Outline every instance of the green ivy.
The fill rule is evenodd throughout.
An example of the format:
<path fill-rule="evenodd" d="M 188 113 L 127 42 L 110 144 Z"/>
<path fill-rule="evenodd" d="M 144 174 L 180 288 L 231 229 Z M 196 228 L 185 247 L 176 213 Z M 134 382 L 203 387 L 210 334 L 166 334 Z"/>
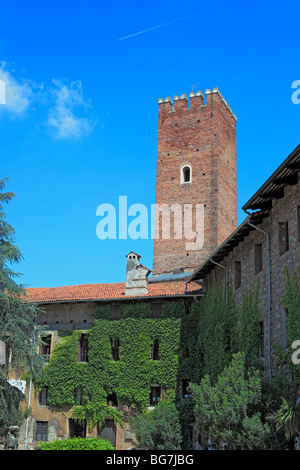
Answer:
<path fill-rule="evenodd" d="M 290 382 L 291 393 L 294 394 L 300 383 L 300 366 L 293 363 L 291 359 L 292 355 L 295 351 L 291 346 L 295 340 L 300 340 L 300 270 L 292 276 L 289 273 L 287 269 L 285 270 L 286 282 L 285 293 L 282 300 L 282 305 L 287 309 L 288 315 L 288 332 L 287 332 L 289 347 L 284 352 L 278 344 L 276 350 L 278 360 L 277 361 L 278 365 L 288 369 Z"/>
<path fill-rule="evenodd" d="M 149 404 L 150 385 L 156 383 L 160 385 L 164 394 L 162 399 L 174 402 L 178 375 L 178 353 L 180 341 L 181 319 L 186 313 L 186 308 L 183 301 L 165 302 L 162 313 L 162 318 L 155 319 L 151 317 L 151 303 L 141 302 L 123 304 L 121 308 L 121 320 L 110 320 L 110 306 L 104 304 L 97 308 L 93 327 L 87 332 L 89 340 L 88 362 L 84 363 L 77 362 L 77 350 L 81 331 L 75 331 L 69 336 L 65 336 L 54 350 L 51 360 L 45 367 L 42 376 L 35 379 L 37 391 L 44 387 L 49 387 L 49 404 L 54 407 L 63 410 L 73 407 L 73 417 L 80 420 L 87 419 L 90 429 L 97 424 L 101 425 L 107 416 L 122 423 L 122 414 L 114 408 L 107 405 L 107 396 L 115 392 L 119 402 L 123 404 L 129 404 L 138 411 L 144 412 Z M 151 360 L 152 343 L 157 339 L 159 343 L 159 360 Z M 119 360 L 113 360 L 111 348 L 111 343 L 117 339 L 119 343 Z M 83 405 L 76 404 L 75 393 L 76 388 L 81 388 L 83 393 Z"/>
<path fill-rule="evenodd" d="M 243 301 L 240 310 L 240 333 L 239 338 L 240 350 L 244 353 L 245 359 L 245 369 L 249 370 L 250 368 L 262 370 L 263 367 L 260 352 L 259 324 L 262 320 L 262 315 L 259 306 L 259 301 L 258 297 L 259 291 L 259 283 L 243 291 Z"/>
<path fill-rule="evenodd" d="M 209 290 L 201 302 L 194 305 L 194 309 L 198 312 L 199 323 L 198 328 L 198 356 L 200 360 L 198 376 L 194 382 L 199 383 L 202 377 L 209 374 L 212 382 L 216 381 L 218 376 L 230 362 L 233 354 L 237 351 L 237 329 L 238 313 L 233 294 L 230 288 L 227 296 L 222 287 L 216 287 L 213 291 Z"/>

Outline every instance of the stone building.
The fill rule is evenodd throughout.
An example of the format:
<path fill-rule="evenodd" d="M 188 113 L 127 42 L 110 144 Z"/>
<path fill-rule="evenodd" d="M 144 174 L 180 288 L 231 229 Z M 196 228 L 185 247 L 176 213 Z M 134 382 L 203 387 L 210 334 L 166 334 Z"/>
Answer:
<path fill-rule="evenodd" d="M 52 288 L 28 288 L 28 300 L 37 303 L 44 311 L 38 318 L 38 323 L 45 326 L 46 330 L 43 347 L 40 352 L 50 365 L 57 346 L 78 332 L 76 356 L 73 360 L 75 366 L 89 368 L 94 375 L 93 346 L 89 344 L 89 333 L 93 327 L 98 310 L 104 309 L 107 315 L 103 324 L 112 331 L 118 322 L 124 332 L 133 317 L 136 329 L 134 335 L 141 343 L 147 335 L 145 358 L 141 366 L 146 369 L 153 367 L 153 372 L 148 382 L 140 384 L 146 387 L 145 394 L 149 411 L 157 403 L 167 388 L 162 382 L 157 369 L 162 368 L 170 369 L 175 366 L 169 388 L 176 389 L 177 371 L 177 350 L 180 333 L 179 329 L 170 330 L 171 315 L 163 313 L 169 304 L 183 302 L 184 314 L 195 297 L 201 295 L 201 288 L 197 282 L 189 284 L 188 290 L 185 281 L 154 282 L 146 282 L 150 270 L 139 263 L 140 255 L 132 252 L 127 255 L 126 283 L 81 285 Z M 26 440 L 29 444 L 38 442 L 75 437 L 99 436 L 109 439 L 118 450 L 124 450 L 132 446 L 133 437 L 128 416 L 135 416 L 130 403 L 119 402 L 118 396 L 117 371 L 114 390 L 108 390 L 107 380 L 100 384 L 106 392 L 105 403 L 124 414 L 125 428 L 108 417 L 102 427 L 95 426 L 90 430 L 86 421 L 73 419 L 74 406 L 66 404 L 62 409 L 49 403 L 51 388 L 47 386 L 40 389 L 32 388 L 30 400 L 31 409 Z M 103 367 L 118 367 L 121 362 L 123 367 L 130 369 L 130 355 L 134 354 L 134 345 L 128 353 L 122 351 L 122 338 L 109 344 L 110 339 L 106 338 L 110 351 L 105 351 L 107 362 Z M 64 377 L 65 382 L 57 383 L 56 388 L 69 388 L 72 381 L 72 374 Z M 80 385 L 74 383 L 73 391 L 75 399 L 74 405 L 80 403 Z M 174 344 L 174 350 L 171 354 L 160 352 L 165 347 L 170 350 L 170 337 Z M 25 441 L 25 432 L 26 428 L 25 423 L 20 432 L 20 441 Z M 152 334 L 142 328 L 148 322 L 151 328 Z M 134 342 L 130 334 L 126 339 L 126 343 Z M 114 379 L 114 370 L 110 370 L 110 374 Z M 166 329 L 164 334 L 163 327 L 166 321 Z M 57 366 L 63 370 L 62 363 Z M 27 403 L 29 389 L 26 393 Z M 133 367 L 139 368 L 136 362 Z M 126 313 L 130 308 L 130 316 Z M 159 332 L 155 339 L 155 331 Z M 23 408 L 27 405 L 24 401 Z M 85 375 L 83 371 L 82 380 Z"/>
<path fill-rule="evenodd" d="M 166 223 L 162 214 L 160 222 L 158 207 L 156 217 L 156 225 L 157 237 L 154 242 L 153 276 L 165 273 L 172 273 L 174 269 L 191 272 L 201 264 L 206 258 L 236 227 L 237 208 L 236 189 L 236 117 L 226 101 L 217 88 L 205 91 L 206 101 L 204 105 L 204 95 L 201 91 L 189 94 L 190 102 L 189 108 L 187 95 L 175 96 L 173 102 L 170 97 L 159 101 L 156 189 L 156 205 L 166 208 L 170 218 L 172 212 L 170 232 L 165 239 L 163 233 Z M 192 212 L 192 239 L 188 243 L 187 223 L 189 212 Z M 196 210 L 197 204 L 204 207 L 204 223 L 197 217 Z"/>
<path fill-rule="evenodd" d="M 286 313 L 280 305 L 285 283 L 284 268 L 293 274 L 299 267 L 300 214 L 299 185 L 298 181 L 300 145 L 292 153 L 244 206 L 247 216 L 240 226 L 236 228 L 236 117 L 217 88 L 205 91 L 206 103 L 202 91 L 190 95 L 190 107 L 186 95 L 159 101 L 156 202 L 160 206 L 165 204 L 168 210 L 171 237 L 163 239 L 161 222 L 157 216 L 155 228 L 157 236 L 154 241 L 153 275 L 149 278 L 151 271 L 140 263 L 140 255 L 132 251 L 127 256 L 126 275 L 124 283 L 78 285 L 53 288 L 28 288 L 28 299 L 44 309 L 37 321 L 46 327 L 45 344 L 41 353 L 48 358 L 46 383 L 33 386 L 30 399 L 31 412 L 28 422 L 27 443 L 89 435 L 107 437 L 118 450 L 130 448 L 134 439 L 130 425 L 130 419 L 138 409 L 152 409 L 166 393 L 176 397 L 177 401 L 189 399 L 187 366 L 197 368 L 197 363 L 190 352 L 197 342 L 193 335 L 189 314 L 209 286 L 233 284 L 237 302 L 241 303 L 244 288 L 256 280 L 260 281 L 259 297 L 263 316 L 261 332 L 266 369 L 271 375 L 274 366 L 272 360 L 272 346 L 275 341 L 286 342 Z M 184 221 L 186 205 L 193 208 L 198 204 L 204 207 L 203 243 L 200 249 L 193 249 L 193 242 L 197 241 L 197 212 L 192 213 L 192 232 L 195 239 L 181 237 L 174 229 L 178 221 Z M 90 429 L 85 419 L 74 418 L 74 410 L 78 405 L 82 410 L 89 401 L 92 407 L 100 406 L 107 411 L 103 426 Z M 116 424 L 112 418 L 118 410 L 123 413 L 125 425 Z M 191 447 L 197 437 L 189 426 L 187 447 Z M 20 433 L 20 441 L 25 439 L 25 424 Z M 64 352 L 68 347 L 71 352 L 67 358 Z"/>
<path fill-rule="evenodd" d="M 299 271 L 300 265 L 300 184 L 299 180 L 300 160 L 300 144 L 284 161 L 242 208 L 248 216 L 219 247 L 210 254 L 207 258 L 189 278 L 190 282 L 202 279 L 204 291 L 217 285 L 232 286 L 237 303 L 241 305 L 244 290 L 259 282 L 259 307 L 263 316 L 260 326 L 263 346 L 262 354 L 269 377 L 273 377 L 275 364 L 272 358 L 275 344 L 280 345 L 283 349 L 287 347 L 287 311 L 282 303 L 286 285 L 286 268 L 291 276 Z"/>
<path fill-rule="evenodd" d="M 109 309 L 110 332 L 118 320 L 123 320 L 122 327 L 126 329 L 125 313 L 127 304 L 135 306 L 131 312 L 131 318 L 141 322 L 137 327 L 141 332 L 147 319 L 156 319 L 152 327 L 157 333 L 157 338 L 153 337 L 144 368 L 165 369 L 167 379 L 155 372 L 143 391 L 150 407 L 154 405 L 164 393 L 174 393 L 181 399 L 188 398 L 187 384 L 188 378 L 180 367 L 183 359 L 177 349 L 182 337 L 181 328 L 187 321 L 191 303 L 201 294 L 201 287 L 198 282 L 186 284 L 186 278 L 229 234 L 236 227 L 236 117 L 218 89 L 205 90 L 206 104 L 202 92 L 190 93 L 190 108 L 186 94 L 181 96 L 159 101 L 156 195 L 157 217 L 163 204 L 167 209 L 170 226 L 170 238 L 162 237 L 162 223 L 166 225 L 166 220 L 157 218 L 155 230 L 158 235 L 154 241 L 153 277 L 148 279 L 151 270 L 140 264 L 140 255 L 132 252 L 127 255 L 126 283 L 72 286 L 53 288 L 28 289 L 28 298 L 43 308 L 45 313 L 38 318 L 39 323 L 46 325 L 47 333 L 42 354 L 49 356 L 52 364 L 54 352 L 64 339 L 77 331 L 82 331 L 77 343 L 78 350 L 77 363 L 87 363 L 88 351 L 92 357 L 93 352 L 88 343 L 88 332 L 94 327 L 95 315 L 101 305 Z M 74 419 L 70 396 L 62 414 L 57 406 L 51 406 L 51 387 L 44 387 L 40 390 L 33 386 L 30 401 L 32 412 L 27 423 L 27 442 L 50 440 L 88 434 L 107 436 L 119 450 L 132 446 L 132 437 L 128 429 L 113 425 L 111 419 L 107 419 L 104 428 L 89 430 L 87 424 Z M 103 383 L 103 389 L 112 400 L 115 407 L 124 412 L 124 400 L 118 400 L 116 389 L 108 391 L 109 385 Z M 156 350 L 166 342 L 167 331 L 163 330 L 163 321 L 172 321 L 166 329 L 173 334 L 168 346 L 171 352 L 159 355 Z M 118 367 L 118 339 L 111 345 L 110 358 Z M 204 208 L 204 224 L 199 228 L 195 209 L 198 203 Z M 185 231 L 187 205 L 191 211 L 190 219 L 192 235 Z M 199 248 L 194 246 L 199 234 L 196 230 L 204 232 L 203 247 Z M 179 216 L 181 235 L 174 233 L 175 222 Z M 145 321 L 136 319 L 141 308 L 145 312 Z M 121 358 L 125 365 L 131 360 L 120 350 Z M 25 427 L 20 434 L 20 439 L 25 438 Z M 174 208 L 179 206 L 179 214 Z M 136 400 L 133 392 L 132 401 Z M 174 311 L 174 301 L 177 306 Z"/>

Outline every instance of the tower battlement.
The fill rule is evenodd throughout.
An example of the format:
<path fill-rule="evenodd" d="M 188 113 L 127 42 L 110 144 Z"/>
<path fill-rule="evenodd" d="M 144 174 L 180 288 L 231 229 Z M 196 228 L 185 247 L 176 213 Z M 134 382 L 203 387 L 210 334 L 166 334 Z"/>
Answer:
<path fill-rule="evenodd" d="M 211 90 L 206 88 L 205 92 L 205 96 L 202 91 L 198 91 L 195 93 L 189 93 L 189 99 L 186 94 L 182 94 L 179 96 L 175 95 L 172 101 L 172 97 L 168 97 L 164 99 L 158 99 L 159 109 L 159 114 L 165 115 L 168 113 L 172 113 L 178 110 L 193 111 L 200 111 L 201 108 L 204 108 L 206 112 L 208 107 L 211 111 L 211 109 L 219 105 L 223 107 L 223 112 L 228 111 L 228 114 L 237 122 L 237 118 L 233 111 L 228 104 L 223 95 L 222 95 L 217 87 L 216 87 Z M 188 106 L 188 101 L 190 101 L 190 106 Z M 204 95 L 206 99 L 204 104 Z"/>

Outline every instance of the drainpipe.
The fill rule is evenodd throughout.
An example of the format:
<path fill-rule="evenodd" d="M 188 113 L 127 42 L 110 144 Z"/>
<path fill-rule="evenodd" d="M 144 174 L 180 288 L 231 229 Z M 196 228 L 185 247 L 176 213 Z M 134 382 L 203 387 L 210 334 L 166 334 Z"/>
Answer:
<path fill-rule="evenodd" d="M 28 414 L 26 421 L 25 435 L 24 444 L 24 450 L 27 450 L 28 429 L 29 420 L 29 416 Z M 28 413 L 29 413 L 31 397 L 32 385 L 32 370 L 31 372 L 29 389 L 29 393 L 27 409 Z M 36 325 L 37 319 L 35 314 L 35 318 L 34 331 L 36 330 Z M 35 350 L 35 333 L 34 335 L 33 347 Z M 32 365 L 32 360 L 31 363 Z"/>
<path fill-rule="evenodd" d="M 269 373 L 269 377 L 270 381 L 272 379 L 271 360 L 271 286 L 270 263 L 270 238 L 269 233 L 268 233 L 263 230 L 252 224 L 249 220 L 252 214 L 251 214 L 245 210 L 244 210 L 247 215 L 248 213 L 248 216 L 247 221 L 250 226 L 264 234 L 266 236 L 267 248 L 267 259 L 268 281 L 268 361 Z"/>
<path fill-rule="evenodd" d="M 228 268 L 216 262 L 210 256 L 209 260 L 214 264 L 224 269 L 225 269 L 225 288 L 226 304 L 228 301 Z"/>

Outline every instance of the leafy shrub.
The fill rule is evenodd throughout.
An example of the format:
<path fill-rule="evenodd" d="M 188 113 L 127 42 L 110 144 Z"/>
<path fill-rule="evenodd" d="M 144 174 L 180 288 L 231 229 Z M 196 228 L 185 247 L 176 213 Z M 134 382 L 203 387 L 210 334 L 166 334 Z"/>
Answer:
<path fill-rule="evenodd" d="M 73 439 L 57 440 L 50 442 L 45 442 L 40 444 L 41 450 L 115 450 L 109 440 L 98 438 L 71 438 Z"/>

